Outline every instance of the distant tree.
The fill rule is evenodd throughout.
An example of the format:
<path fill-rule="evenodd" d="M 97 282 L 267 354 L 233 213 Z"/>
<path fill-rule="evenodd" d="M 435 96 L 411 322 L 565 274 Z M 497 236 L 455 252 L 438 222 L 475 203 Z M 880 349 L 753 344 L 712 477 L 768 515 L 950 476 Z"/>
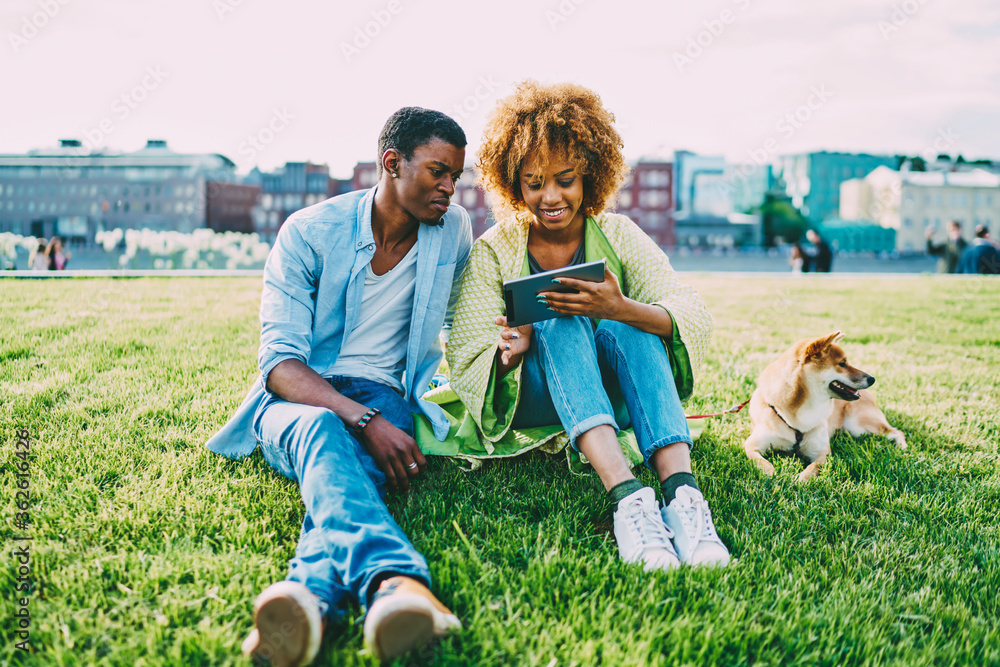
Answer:
<path fill-rule="evenodd" d="M 951 159 L 950 155 L 942 153 L 943 154 L 938 154 L 936 160 L 940 161 L 944 161 L 946 162 L 951 161 Z"/>
<path fill-rule="evenodd" d="M 959 154 L 956 159 L 956 164 L 961 164 L 966 162 L 965 158 L 960 154 Z"/>
<path fill-rule="evenodd" d="M 899 171 L 903 165 L 907 162 L 908 158 L 904 155 L 895 155 L 896 164 L 894 170 Z"/>
<path fill-rule="evenodd" d="M 911 170 L 914 171 L 922 172 L 926 171 L 926 163 L 924 159 L 919 156 L 914 156 L 911 161 Z"/>
<path fill-rule="evenodd" d="M 809 226 L 808 220 L 792 205 L 787 196 L 779 193 L 767 193 L 764 201 L 757 211 L 762 218 L 764 243 L 765 247 L 774 247 L 777 236 L 791 243 L 797 242 L 802 238 Z"/>

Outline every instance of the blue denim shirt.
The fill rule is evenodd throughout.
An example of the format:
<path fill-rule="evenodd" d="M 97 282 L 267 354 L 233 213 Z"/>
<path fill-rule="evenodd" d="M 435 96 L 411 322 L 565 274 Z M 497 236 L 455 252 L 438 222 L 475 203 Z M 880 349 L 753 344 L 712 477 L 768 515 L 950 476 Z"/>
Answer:
<path fill-rule="evenodd" d="M 257 411 L 271 395 L 265 388 L 269 372 L 287 358 L 301 360 L 322 376 L 327 376 L 337 359 L 346 334 L 352 330 L 361 306 L 365 271 L 375 252 L 371 221 L 375 188 L 341 195 L 295 213 L 284 223 L 266 262 L 260 314 L 261 339 L 258 357 L 260 376 L 231 420 L 207 442 L 208 449 L 233 459 L 249 455 L 257 444 L 252 428 Z M 421 224 L 418 230 L 416 283 L 403 382 L 411 411 L 425 415 L 430 420 L 436 437 L 443 441 L 449 430 L 449 420 L 439 405 L 421 400 L 443 357 L 439 336 L 443 328 L 450 327 L 463 273 L 472 245 L 471 223 L 465 209 L 452 204 L 439 227 Z"/>

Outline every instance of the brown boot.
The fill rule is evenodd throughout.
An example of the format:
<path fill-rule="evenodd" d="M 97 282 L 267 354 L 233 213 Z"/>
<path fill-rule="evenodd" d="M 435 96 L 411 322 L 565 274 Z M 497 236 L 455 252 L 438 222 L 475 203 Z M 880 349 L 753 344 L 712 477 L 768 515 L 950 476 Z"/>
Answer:
<path fill-rule="evenodd" d="M 404 654 L 426 642 L 434 636 L 461 629 L 461 623 L 422 583 L 409 577 L 397 576 L 383 581 L 375 595 L 366 617 L 364 625 L 365 644 L 379 660 L 387 660 Z"/>

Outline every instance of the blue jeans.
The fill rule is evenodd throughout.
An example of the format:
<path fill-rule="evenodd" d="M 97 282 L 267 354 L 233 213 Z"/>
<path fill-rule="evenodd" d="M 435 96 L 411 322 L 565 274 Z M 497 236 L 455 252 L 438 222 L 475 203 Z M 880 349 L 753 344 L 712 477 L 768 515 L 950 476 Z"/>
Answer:
<path fill-rule="evenodd" d="M 369 587 L 376 576 L 391 572 L 409 576 L 430 586 L 430 574 L 425 560 L 416 550 L 390 514 L 384 502 L 386 478 L 367 451 L 338 416 L 327 409 L 285 401 L 270 394 L 255 416 L 254 430 L 266 460 L 278 473 L 298 482 L 306 511 L 295 555 L 290 564 L 288 579 L 302 583 L 320 598 L 323 614 L 334 616 L 343 609 L 349 595 L 366 607 L 370 597 Z M 413 436 L 412 415 L 405 400 L 390 387 L 367 379 L 335 376 L 326 379 L 341 394 L 366 406 L 379 408 L 382 416 L 398 428 Z"/>
<path fill-rule="evenodd" d="M 604 320 L 595 328 L 590 319 L 583 317 L 562 317 L 535 323 L 532 344 L 524 358 L 521 382 L 521 395 L 512 426 L 518 428 L 561 424 L 567 432 L 574 447 L 579 436 L 598 425 L 609 425 L 618 430 L 632 426 L 646 465 L 655 451 L 676 442 L 692 442 L 686 418 L 679 399 L 668 356 L 661 338 L 616 321 Z"/>

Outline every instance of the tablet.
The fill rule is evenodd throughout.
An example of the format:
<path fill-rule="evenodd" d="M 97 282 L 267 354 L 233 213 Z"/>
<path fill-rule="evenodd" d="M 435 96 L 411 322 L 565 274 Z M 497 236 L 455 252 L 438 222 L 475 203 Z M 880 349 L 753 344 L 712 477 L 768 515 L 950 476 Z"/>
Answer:
<path fill-rule="evenodd" d="M 514 279 L 504 282 L 504 296 L 508 326 L 513 327 L 564 316 L 548 309 L 545 305 L 538 303 L 537 295 L 542 292 L 556 292 L 577 293 L 577 290 L 552 282 L 553 278 L 568 277 L 594 282 L 603 282 L 605 271 L 605 259 L 566 267 Z"/>

